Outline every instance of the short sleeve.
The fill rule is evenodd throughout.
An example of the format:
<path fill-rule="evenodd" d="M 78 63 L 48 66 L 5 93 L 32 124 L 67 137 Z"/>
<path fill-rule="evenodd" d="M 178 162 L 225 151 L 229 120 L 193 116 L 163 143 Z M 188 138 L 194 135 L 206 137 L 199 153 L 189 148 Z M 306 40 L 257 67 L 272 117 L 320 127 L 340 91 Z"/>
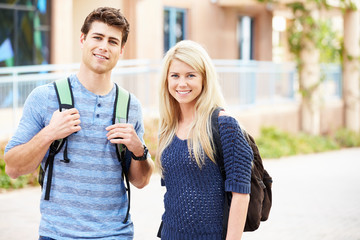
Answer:
<path fill-rule="evenodd" d="M 48 84 L 34 89 L 27 98 L 24 105 L 21 119 L 17 128 L 14 134 L 8 143 L 6 147 L 5 152 L 18 145 L 24 144 L 32 139 L 41 129 L 45 127 L 45 118 L 44 114 L 46 114 L 47 110 L 48 94 L 49 88 Z"/>
<path fill-rule="evenodd" d="M 250 193 L 251 179 L 251 169 L 253 157 L 253 153 L 251 148 L 247 142 L 243 135 L 240 127 L 236 119 L 232 117 L 226 116 L 219 116 L 219 133 L 220 133 L 224 159 L 224 166 L 226 175 L 225 186 L 225 191 L 231 192 L 246 193 L 244 194 Z"/>

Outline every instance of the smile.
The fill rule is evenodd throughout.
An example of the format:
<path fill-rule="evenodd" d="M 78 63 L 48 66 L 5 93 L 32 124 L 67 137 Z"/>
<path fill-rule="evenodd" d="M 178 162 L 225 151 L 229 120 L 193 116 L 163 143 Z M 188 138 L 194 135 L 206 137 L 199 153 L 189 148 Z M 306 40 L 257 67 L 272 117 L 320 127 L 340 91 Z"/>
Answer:
<path fill-rule="evenodd" d="M 108 58 L 104 56 L 96 54 L 92 54 L 96 57 L 102 59 L 106 59 L 107 61 Z"/>
<path fill-rule="evenodd" d="M 191 90 L 185 91 L 181 91 L 177 90 L 176 92 L 181 95 L 183 95 L 187 94 L 191 92 Z"/>

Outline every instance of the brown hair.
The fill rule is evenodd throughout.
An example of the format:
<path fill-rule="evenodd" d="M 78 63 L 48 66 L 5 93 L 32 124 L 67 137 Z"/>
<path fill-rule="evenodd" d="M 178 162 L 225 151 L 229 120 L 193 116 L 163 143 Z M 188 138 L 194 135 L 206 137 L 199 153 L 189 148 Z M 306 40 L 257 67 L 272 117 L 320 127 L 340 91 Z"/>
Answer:
<path fill-rule="evenodd" d="M 86 18 L 81 29 L 81 32 L 86 36 L 91 28 L 91 24 L 95 21 L 99 21 L 108 24 L 109 26 L 113 26 L 121 30 L 122 32 L 122 39 L 121 46 L 123 47 L 126 43 L 130 28 L 128 21 L 120 11 L 120 9 L 113 8 L 109 7 L 100 7 L 91 12 Z"/>

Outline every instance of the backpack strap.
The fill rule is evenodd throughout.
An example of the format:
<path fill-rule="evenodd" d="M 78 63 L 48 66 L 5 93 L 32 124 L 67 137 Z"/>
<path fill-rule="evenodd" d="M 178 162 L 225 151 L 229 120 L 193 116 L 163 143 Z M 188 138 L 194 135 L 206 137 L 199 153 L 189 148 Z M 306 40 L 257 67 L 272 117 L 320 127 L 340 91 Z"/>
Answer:
<path fill-rule="evenodd" d="M 219 128 L 218 118 L 219 114 L 220 111 L 224 110 L 223 108 L 219 107 L 217 107 L 212 113 L 211 117 L 211 121 L 212 133 L 216 156 L 215 157 L 216 162 L 219 166 L 220 172 L 224 181 L 226 180 L 226 174 L 224 164 L 223 152 L 222 148 L 221 139 Z M 228 222 L 230 205 L 232 197 L 232 193 L 230 192 L 225 192 L 224 204 L 223 211 L 222 235 L 222 239 L 226 238 Z"/>
<path fill-rule="evenodd" d="M 39 181 L 40 185 L 43 186 L 43 180 L 44 176 L 40 176 L 40 175 L 45 174 L 47 170 L 47 181 L 44 200 L 50 200 L 50 194 L 52 179 L 54 160 L 55 155 L 59 152 L 65 144 L 65 148 L 63 152 L 63 160 L 59 160 L 65 163 L 71 162 L 67 155 L 67 137 L 65 138 L 56 140 L 51 144 L 48 157 L 45 162 L 44 170 L 40 168 Z M 73 94 L 71 89 L 70 78 L 65 78 L 63 79 L 59 79 L 54 82 L 54 86 L 56 93 L 59 105 L 59 111 L 61 111 L 75 107 L 74 106 L 74 101 Z"/>
<path fill-rule="evenodd" d="M 64 77 L 64 79 L 60 79 L 54 82 L 54 84 L 58 100 L 59 106 L 59 111 L 64 111 L 62 110 L 73 108 L 74 106 L 74 100 L 70 82 L 69 78 L 65 79 Z"/>
<path fill-rule="evenodd" d="M 55 81 L 54 84 L 55 88 L 58 99 L 59 105 L 59 110 L 60 112 L 64 110 L 74 108 L 74 99 L 71 87 L 70 79 L 69 78 L 65 79 L 66 78 Z M 63 154 L 63 160 L 59 160 L 65 163 L 69 163 L 71 161 L 70 160 L 67 155 L 67 137 L 59 140 L 65 144 L 65 148 Z M 61 149 L 62 145 L 58 147 Z"/>
<path fill-rule="evenodd" d="M 113 124 L 118 123 L 127 123 L 128 119 L 129 106 L 130 100 L 130 96 L 129 92 L 124 89 L 120 87 L 115 83 L 116 89 L 116 93 L 114 107 L 113 120 Z M 126 184 L 126 190 L 128 193 L 128 206 L 126 215 L 124 220 L 123 223 L 126 223 L 128 219 L 129 215 L 130 207 L 130 186 L 128 176 L 128 170 L 126 167 L 126 156 L 125 158 L 126 150 L 126 146 L 122 144 L 117 144 L 116 147 L 116 151 L 118 159 L 121 164 L 122 168 L 122 176 L 125 180 Z"/>
<path fill-rule="evenodd" d="M 224 165 L 223 154 L 220 136 L 219 127 L 218 118 L 220 111 L 224 110 L 223 108 L 219 107 L 218 107 L 212 112 L 211 119 L 211 123 L 213 140 L 215 148 L 215 159 L 220 169 L 221 174 L 224 180 L 226 179 L 226 175 Z"/>
<path fill-rule="evenodd" d="M 120 87 L 115 83 L 116 89 L 116 97 L 114 107 L 114 109 L 113 124 L 118 123 L 127 123 L 128 119 L 129 104 L 130 100 L 130 96 L 129 92 L 124 89 Z M 119 153 L 123 153 L 127 150 L 126 149 L 125 145 L 121 144 L 118 144 L 117 147 L 119 151 Z"/>

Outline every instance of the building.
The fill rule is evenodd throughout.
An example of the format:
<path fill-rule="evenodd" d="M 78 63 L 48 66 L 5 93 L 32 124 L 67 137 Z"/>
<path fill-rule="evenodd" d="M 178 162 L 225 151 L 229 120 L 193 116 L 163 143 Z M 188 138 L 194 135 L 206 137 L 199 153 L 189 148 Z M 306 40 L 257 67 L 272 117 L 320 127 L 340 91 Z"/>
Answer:
<path fill-rule="evenodd" d="M 0 1 L 0 34 L 0 41 L 7 54 L 3 55 L 0 59 L 0 66 L 17 66 L 21 65 L 74 63 L 80 61 L 80 51 L 78 47 L 80 34 L 80 29 L 84 19 L 89 12 L 100 6 L 109 6 L 120 8 L 128 19 L 131 25 L 131 30 L 125 50 L 124 59 L 161 59 L 165 51 L 181 39 L 191 39 L 199 42 L 206 47 L 212 58 L 221 59 L 236 59 L 268 61 L 272 61 L 272 11 L 265 5 L 251 1 L 239 1 L 244 3 L 233 5 L 225 1 L 204 0 L 200 1 L 184 0 L 180 1 L 170 0 L 34 0 L 17 0 L 15 1 Z"/>
<path fill-rule="evenodd" d="M 120 8 L 129 21 L 131 26 L 129 38 L 123 55 L 123 59 L 147 59 L 157 61 L 161 59 L 166 51 L 178 41 L 184 39 L 189 39 L 199 42 L 206 48 L 213 59 L 232 59 L 285 62 L 293 59 L 287 49 L 285 31 L 287 20 L 294 16 L 282 5 L 294 0 L 279 0 L 280 5 L 260 3 L 256 0 L 143 0 L 0 0 L 0 66 L 15 66 L 39 64 L 58 64 L 79 63 L 81 52 L 79 47 L 80 31 L 83 21 L 89 12 L 103 5 Z M 359 101 L 357 101 L 354 111 L 348 116 L 344 114 L 343 103 L 331 104 L 337 109 L 329 108 L 316 110 L 321 112 L 316 124 L 321 133 L 328 132 L 342 125 L 348 121 L 355 123 L 354 129 L 359 129 Z M 291 110 L 286 109 L 285 113 L 271 110 L 267 113 L 261 109 L 262 116 L 268 123 L 282 126 L 285 130 L 298 131 L 302 128 L 300 106 L 290 106 Z M 354 97 L 358 95 L 358 81 L 349 85 L 348 89 L 355 89 Z M 254 115 L 250 114 L 248 118 L 243 121 L 250 126 L 254 123 Z M 264 121 L 258 121 L 255 128 L 264 124 Z M 349 49 L 354 49 L 354 41 Z M 354 31 L 351 29 L 346 30 L 350 33 Z M 339 11 L 331 14 L 339 15 Z M 344 78 L 344 83 L 349 82 Z M 332 116 L 344 116 L 338 118 Z M 345 27 L 350 25 L 344 23 Z M 244 111 L 242 115 L 246 117 Z"/>

